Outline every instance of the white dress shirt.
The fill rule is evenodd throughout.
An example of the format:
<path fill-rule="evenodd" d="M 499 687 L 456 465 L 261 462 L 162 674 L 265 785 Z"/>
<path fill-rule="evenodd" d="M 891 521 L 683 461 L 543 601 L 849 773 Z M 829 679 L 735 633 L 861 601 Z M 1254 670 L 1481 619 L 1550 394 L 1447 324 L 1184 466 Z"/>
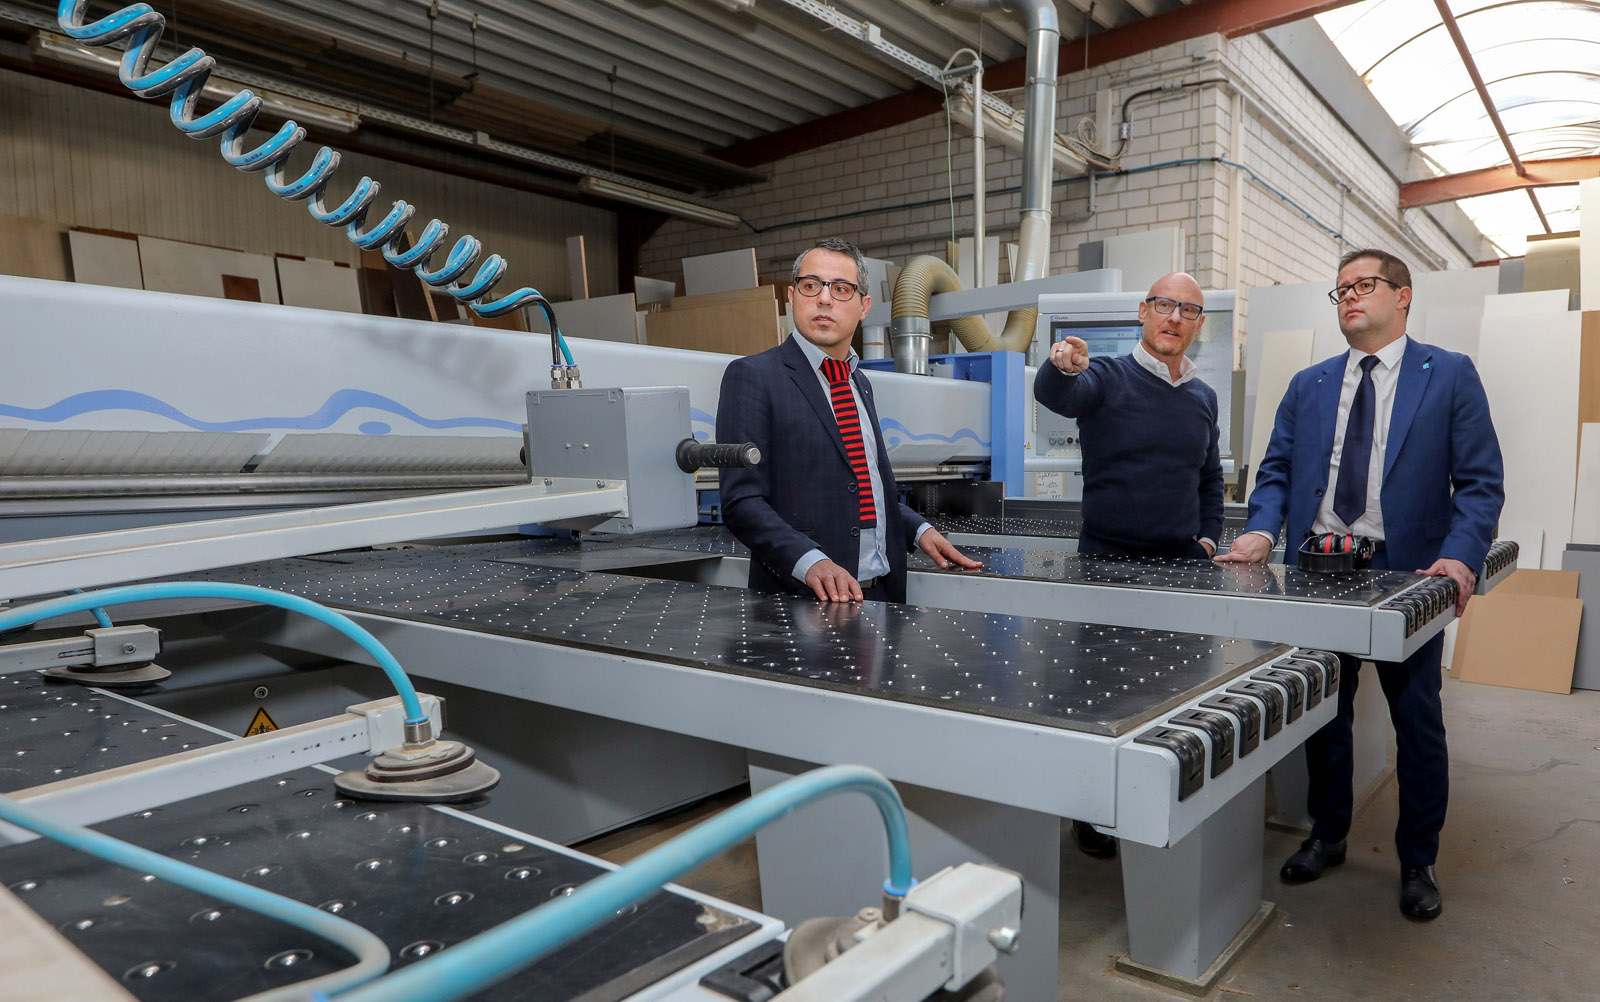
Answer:
<path fill-rule="evenodd" d="M 1167 364 L 1149 352 L 1142 340 L 1135 345 L 1132 354 L 1136 363 L 1170 385 L 1180 386 L 1196 376 L 1197 365 L 1186 355 L 1181 358 L 1178 377 L 1173 379 Z"/>
<path fill-rule="evenodd" d="M 1375 352 L 1378 361 L 1371 371 L 1374 394 L 1374 421 L 1366 491 L 1366 510 L 1352 524 L 1346 524 L 1333 510 L 1346 430 L 1355 394 L 1361 378 L 1360 360 L 1368 354 L 1351 348 L 1348 352 L 1336 416 L 1328 477 L 1318 514 L 1311 527 L 1313 533 L 1350 533 L 1376 540 L 1385 539 L 1381 503 L 1386 445 L 1401 363 L 1409 341 L 1406 335 Z M 1298 548 L 1300 541 L 1291 539 L 1286 544 Z"/>
<path fill-rule="evenodd" d="M 1335 422 L 1335 431 L 1326 488 L 1312 532 L 1347 532 L 1377 540 L 1385 539 L 1381 505 L 1381 495 L 1387 438 L 1402 358 L 1409 340 L 1403 336 L 1375 352 L 1378 360 L 1371 372 L 1374 394 L 1374 420 L 1366 492 L 1366 510 L 1351 524 L 1346 524 L 1333 510 L 1345 434 L 1355 394 L 1361 378 L 1360 362 L 1366 353 L 1349 349 Z"/>
<path fill-rule="evenodd" d="M 852 348 L 846 360 L 852 377 L 850 385 L 856 408 L 859 414 L 873 500 L 878 516 L 874 527 L 861 531 L 858 564 L 855 576 L 860 580 L 870 580 L 889 574 L 886 531 L 887 512 L 882 481 L 878 470 L 876 437 L 878 430 L 868 418 L 868 412 L 852 379 L 859 366 L 859 360 Z M 791 336 L 805 355 L 831 408 L 831 386 L 821 367 L 826 357 L 823 351 L 796 331 L 792 331 Z M 827 557 L 820 548 L 808 551 L 800 557 L 791 572 L 801 583 L 812 566 Z M 917 540 L 931 526 L 925 523 L 917 532 Z"/>

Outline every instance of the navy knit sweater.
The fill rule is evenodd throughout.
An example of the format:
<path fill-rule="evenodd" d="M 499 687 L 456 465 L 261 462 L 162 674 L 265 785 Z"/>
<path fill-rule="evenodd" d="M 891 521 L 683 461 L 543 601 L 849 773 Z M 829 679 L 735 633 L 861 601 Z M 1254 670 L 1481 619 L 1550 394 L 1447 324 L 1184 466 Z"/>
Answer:
<path fill-rule="evenodd" d="M 1035 401 L 1055 412 L 1077 420 L 1082 448 L 1084 483 L 1082 507 L 1083 533 L 1109 542 L 1137 546 L 1163 546 L 1204 537 L 1220 542 L 1223 522 L 1223 483 L 1219 450 L 1218 407 L 1215 391 L 1196 377 L 1176 387 L 1145 369 L 1130 355 L 1093 359 L 1085 372 L 1069 376 L 1048 363 L 1039 368 L 1034 388 Z"/>

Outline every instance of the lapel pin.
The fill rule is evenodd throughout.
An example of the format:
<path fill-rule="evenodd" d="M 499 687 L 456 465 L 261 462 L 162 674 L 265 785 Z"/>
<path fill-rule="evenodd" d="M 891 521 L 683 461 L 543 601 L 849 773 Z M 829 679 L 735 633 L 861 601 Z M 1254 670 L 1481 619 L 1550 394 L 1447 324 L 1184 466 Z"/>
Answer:
<path fill-rule="evenodd" d="M 1428 370 L 1431 366 L 1431 362 L 1425 362 L 1422 367 L 1423 370 Z"/>

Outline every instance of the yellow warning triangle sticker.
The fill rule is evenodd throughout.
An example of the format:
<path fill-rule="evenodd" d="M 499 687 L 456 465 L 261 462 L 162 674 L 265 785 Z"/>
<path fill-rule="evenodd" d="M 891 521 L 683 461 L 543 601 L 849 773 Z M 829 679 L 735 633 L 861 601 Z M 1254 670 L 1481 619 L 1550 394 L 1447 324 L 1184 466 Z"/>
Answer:
<path fill-rule="evenodd" d="M 243 735 L 247 737 L 253 736 L 277 730 L 279 727 L 268 713 L 264 707 L 258 707 Z"/>

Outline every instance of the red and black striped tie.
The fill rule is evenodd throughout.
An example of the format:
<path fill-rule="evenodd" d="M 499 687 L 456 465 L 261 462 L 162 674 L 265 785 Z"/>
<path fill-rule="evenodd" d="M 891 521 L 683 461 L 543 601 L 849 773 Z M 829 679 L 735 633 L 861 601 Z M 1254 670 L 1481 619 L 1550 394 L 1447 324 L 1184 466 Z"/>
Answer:
<path fill-rule="evenodd" d="M 848 362 L 828 358 L 823 361 L 821 368 L 830 385 L 831 403 L 852 470 L 856 478 L 859 502 L 860 524 L 870 527 L 877 525 L 877 515 L 872 489 L 860 418 L 852 390 Z"/>

